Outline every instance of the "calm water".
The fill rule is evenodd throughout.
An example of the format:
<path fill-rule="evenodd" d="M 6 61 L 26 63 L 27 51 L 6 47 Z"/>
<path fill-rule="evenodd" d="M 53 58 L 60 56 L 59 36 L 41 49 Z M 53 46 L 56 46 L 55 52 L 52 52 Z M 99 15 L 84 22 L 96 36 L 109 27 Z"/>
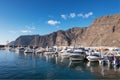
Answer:
<path fill-rule="evenodd" d="M 0 51 L 0 79 L 106 79 L 110 78 L 115 79 L 119 79 L 120 77 L 120 68 L 115 68 L 111 66 L 106 65 L 104 66 L 98 64 L 100 63 L 94 62 L 95 63 L 85 62 L 78 62 L 70 63 L 67 59 L 62 62 L 61 61 L 59 57 L 51 56 L 47 56 L 39 54 L 32 54 L 16 53 L 5 51 Z"/>

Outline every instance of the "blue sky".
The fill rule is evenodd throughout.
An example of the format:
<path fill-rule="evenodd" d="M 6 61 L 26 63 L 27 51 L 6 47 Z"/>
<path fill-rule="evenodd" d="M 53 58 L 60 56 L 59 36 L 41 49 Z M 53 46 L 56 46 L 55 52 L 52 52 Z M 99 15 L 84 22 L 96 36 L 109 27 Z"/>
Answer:
<path fill-rule="evenodd" d="M 62 29 L 62 30 L 66 30 L 68 29 L 76 26 L 83 27 L 89 26 L 93 21 L 96 18 L 101 16 L 120 13 L 120 0 L 0 0 L 0 44 L 5 44 L 7 40 L 10 41 L 14 40 L 21 35 L 29 35 L 38 34 L 43 35 L 48 34 L 55 31 Z"/>

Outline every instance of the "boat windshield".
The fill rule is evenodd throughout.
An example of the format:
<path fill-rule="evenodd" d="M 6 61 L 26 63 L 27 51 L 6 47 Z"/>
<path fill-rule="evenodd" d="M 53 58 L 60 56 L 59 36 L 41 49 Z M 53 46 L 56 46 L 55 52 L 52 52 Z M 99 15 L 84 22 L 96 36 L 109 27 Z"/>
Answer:
<path fill-rule="evenodd" d="M 20 48 L 19 50 L 24 50 L 24 48 Z"/>
<path fill-rule="evenodd" d="M 84 54 L 84 52 L 73 52 L 76 54 Z"/>

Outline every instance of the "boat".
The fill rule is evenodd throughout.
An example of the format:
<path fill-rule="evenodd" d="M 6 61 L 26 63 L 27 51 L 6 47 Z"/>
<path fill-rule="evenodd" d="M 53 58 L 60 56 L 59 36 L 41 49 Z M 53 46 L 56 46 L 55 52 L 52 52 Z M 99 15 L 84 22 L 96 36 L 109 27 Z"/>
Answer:
<path fill-rule="evenodd" d="M 24 53 L 25 49 L 26 48 L 21 47 L 17 47 L 16 49 L 15 47 L 15 52 L 18 53 Z"/>
<path fill-rule="evenodd" d="M 109 64 L 110 64 L 114 62 L 114 57 L 119 57 L 119 55 L 115 53 L 117 52 L 115 51 L 109 50 L 111 51 L 109 51 L 103 56 L 107 59 L 108 63 Z"/>
<path fill-rule="evenodd" d="M 37 48 L 35 51 L 35 53 L 43 53 L 44 51 L 44 49 L 40 47 L 41 48 Z"/>
<path fill-rule="evenodd" d="M 25 53 L 34 53 L 34 50 L 29 47 L 27 47 L 24 52 Z"/>
<path fill-rule="evenodd" d="M 62 58 L 69 58 L 70 54 L 72 53 L 72 49 L 65 49 L 63 50 L 59 53 L 59 56 Z"/>
<path fill-rule="evenodd" d="M 43 53 L 46 55 L 50 55 L 55 54 L 55 52 L 53 48 L 52 47 L 48 47 L 47 45 L 45 52 Z"/>
<path fill-rule="evenodd" d="M 85 59 L 85 55 L 86 55 L 84 51 L 84 49 L 76 49 L 76 51 L 75 49 L 71 55 L 70 53 L 70 61 L 74 61 L 72 60 L 77 61 L 79 60 L 80 61 Z"/>
<path fill-rule="evenodd" d="M 90 61 L 99 61 L 101 59 L 99 54 L 101 53 L 99 52 L 91 52 L 89 56 L 87 56 L 87 59 Z"/>
<path fill-rule="evenodd" d="M 58 56 L 60 56 L 61 60 L 62 63 L 64 60 L 65 59 L 69 59 L 70 54 L 73 52 L 72 49 L 68 49 L 70 48 L 66 49 L 63 49 L 63 50 L 59 52 Z"/>

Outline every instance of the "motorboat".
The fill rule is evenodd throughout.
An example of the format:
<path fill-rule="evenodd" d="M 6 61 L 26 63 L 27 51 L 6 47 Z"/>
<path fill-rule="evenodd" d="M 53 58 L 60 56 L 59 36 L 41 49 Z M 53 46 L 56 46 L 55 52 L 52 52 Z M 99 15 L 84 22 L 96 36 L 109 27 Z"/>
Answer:
<path fill-rule="evenodd" d="M 29 47 L 27 47 L 24 52 L 25 53 L 34 53 L 34 50 Z"/>
<path fill-rule="evenodd" d="M 18 53 L 24 53 L 25 49 L 26 48 L 21 47 L 17 47 L 16 49 L 15 47 L 15 52 Z"/>
<path fill-rule="evenodd" d="M 43 48 L 37 48 L 35 51 L 35 53 L 43 53 L 44 52 Z"/>
<path fill-rule="evenodd" d="M 75 49 L 71 55 L 70 53 L 70 59 L 71 61 L 76 60 L 84 60 L 85 59 L 85 55 L 86 55 L 83 49 L 76 49 L 76 51 Z"/>
<path fill-rule="evenodd" d="M 101 59 L 100 56 L 100 52 L 92 52 L 92 54 L 91 52 L 89 56 L 87 56 L 87 59 L 90 61 L 99 61 Z"/>
<path fill-rule="evenodd" d="M 66 50 L 62 50 L 59 54 L 60 57 L 65 58 L 69 58 L 70 54 L 73 52 L 72 49 L 64 49 Z"/>

